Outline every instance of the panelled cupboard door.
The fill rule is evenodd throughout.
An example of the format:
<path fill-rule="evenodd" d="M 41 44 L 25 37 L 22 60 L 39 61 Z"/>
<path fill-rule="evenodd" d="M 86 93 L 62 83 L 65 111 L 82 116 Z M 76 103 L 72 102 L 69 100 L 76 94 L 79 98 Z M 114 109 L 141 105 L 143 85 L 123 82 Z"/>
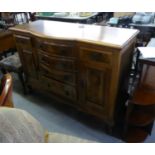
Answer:
<path fill-rule="evenodd" d="M 79 88 L 79 92 L 81 97 L 80 100 L 80 104 L 85 107 L 84 108 L 88 110 L 96 113 L 100 112 L 102 113 L 105 111 L 106 107 L 107 99 L 109 92 L 108 86 L 110 83 L 109 84 L 110 78 L 109 80 L 110 76 L 109 77 L 110 71 L 106 68 L 99 68 L 92 66 L 89 64 L 81 63 L 80 72 Z"/>
<path fill-rule="evenodd" d="M 23 62 L 25 65 L 24 66 L 25 72 L 27 75 L 35 78 L 36 76 L 36 71 L 34 63 L 33 55 L 30 53 L 28 53 L 30 52 L 25 50 L 24 49 L 20 50 L 22 51 L 21 55 L 22 53 Z"/>
<path fill-rule="evenodd" d="M 17 35 L 15 35 L 16 44 L 17 48 L 20 58 L 20 59 L 22 63 L 23 69 L 24 71 L 27 75 L 28 76 L 35 78 L 37 77 L 36 70 L 36 68 L 34 60 L 31 42 L 31 38 L 29 37 Z"/>

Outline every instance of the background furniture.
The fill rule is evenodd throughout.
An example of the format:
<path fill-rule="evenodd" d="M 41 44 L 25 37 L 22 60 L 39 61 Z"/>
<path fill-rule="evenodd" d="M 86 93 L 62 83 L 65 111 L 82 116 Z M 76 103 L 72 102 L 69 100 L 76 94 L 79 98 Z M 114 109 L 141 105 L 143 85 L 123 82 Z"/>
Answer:
<path fill-rule="evenodd" d="M 0 51 L 3 53 L 1 54 L 6 56 L 1 60 L 0 61 L 0 69 L 4 75 L 5 74 L 8 72 L 13 72 L 18 74 L 19 80 L 20 80 L 23 87 L 24 93 L 26 93 L 26 89 L 25 85 L 23 72 L 22 65 L 20 61 L 19 56 L 16 52 L 14 55 L 15 49 L 15 44 L 12 32 L 11 33 L 10 31 L 5 29 L 0 32 L 0 43 L 2 43 L 2 46 L 0 46 Z M 26 12 L 17 12 L 11 13 L 11 12 L 9 13 L 3 13 L 3 20 L 5 20 L 6 27 L 4 28 L 8 28 L 7 26 L 11 24 L 13 25 L 24 24 L 28 23 L 29 21 L 28 13 Z M 9 53 L 12 52 L 13 51 L 13 55 Z M 14 47 L 14 50 L 9 50 L 12 48 L 13 49 Z M 8 19 L 12 19 L 13 20 L 8 20 Z"/>
<path fill-rule="evenodd" d="M 15 12 L 13 13 L 12 13 L 14 17 L 14 22 L 16 26 L 18 24 L 29 23 L 29 19 L 30 20 L 27 12 Z"/>
<path fill-rule="evenodd" d="M 154 21 L 155 17 L 155 13 L 153 12 L 138 12 L 133 16 L 132 21 L 133 22 L 129 24 L 131 28 L 139 29 L 140 31 L 139 35 L 138 36 L 138 40 L 139 46 L 146 46 L 148 42 L 150 39 L 151 38 L 155 36 L 155 31 L 154 33 L 155 28 L 155 24 Z"/>
<path fill-rule="evenodd" d="M 147 43 L 147 47 L 155 47 L 155 38 L 151 38 L 148 44 Z"/>
<path fill-rule="evenodd" d="M 82 25 L 71 23 L 48 21 L 41 21 L 36 21 L 26 25 L 13 27 L 15 28 L 9 28 L 14 34 L 18 51 L 23 67 L 24 72 L 26 76 L 26 85 L 32 88 L 45 92 L 57 100 L 70 105 L 80 110 L 95 116 L 101 119 L 110 127 L 114 125 L 118 115 L 117 108 L 124 104 L 123 98 L 127 91 L 128 76 L 131 65 L 132 56 L 135 42 L 138 31 L 136 30 L 116 28 L 107 27 L 91 25 Z"/>
<path fill-rule="evenodd" d="M 135 53 L 133 59 L 133 63 L 131 72 L 130 76 L 131 74 L 131 81 L 130 79 L 131 83 L 131 92 L 133 87 L 134 89 L 135 87 L 136 82 L 137 84 L 137 76 L 139 79 L 139 65 L 138 61 L 141 54 L 139 50 L 138 50 L 139 48 L 142 50 L 141 53 L 143 50 L 146 56 L 151 56 L 151 58 L 154 57 L 154 48 L 152 48 L 153 47 L 155 47 L 155 38 L 151 38 L 148 43 L 144 48 L 142 47 L 138 47 L 135 49 Z M 151 48 L 149 48 L 147 47 L 151 47 Z"/>
<path fill-rule="evenodd" d="M 2 12 L 1 14 L 0 12 L 1 16 L 1 23 L 3 20 L 3 28 L 7 29 L 8 28 L 14 26 L 18 24 L 28 23 L 32 18 L 33 20 L 33 14 L 32 14 L 29 12 Z"/>
<path fill-rule="evenodd" d="M 140 32 L 138 36 L 138 40 L 137 43 L 138 41 L 138 46 L 146 46 L 148 42 L 149 42 L 151 38 L 155 36 L 155 25 L 154 23 L 144 24 L 138 24 L 133 23 L 129 24 L 130 26 L 131 27 L 139 30 Z"/>
<path fill-rule="evenodd" d="M 126 121 L 125 132 L 125 141 L 130 142 L 140 142 L 144 141 L 148 134 L 151 134 L 151 131 L 155 117 L 155 79 L 154 81 L 155 74 L 155 48 L 153 47 L 140 47 L 142 48 L 138 48 L 142 56 L 140 56 L 139 60 L 139 64 L 141 68 L 141 72 L 139 82 L 134 91 L 130 100 L 129 101 L 127 109 Z"/>
<path fill-rule="evenodd" d="M 9 50 L 10 49 L 14 49 L 15 48 L 15 44 L 12 32 L 8 31 L 9 30 L 0 29 L 0 51 L 1 57 L 4 53 L 4 52 Z"/>
<path fill-rule="evenodd" d="M 89 15 L 84 15 L 86 16 L 82 15 L 84 16 L 81 15 L 77 12 L 72 12 L 74 13 L 68 12 L 60 12 L 58 13 L 51 13 L 51 16 L 49 12 L 49 15 L 48 15 L 44 13 L 41 15 L 37 15 L 35 16 L 37 20 L 38 19 L 46 20 L 61 21 L 66 22 L 81 23 L 93 23 L 94 21 L 94 23 L 97 21 L 93 20 L 95 16 L 96 17 L 99 14 L 95 13 L 89 13 Z"/>
<path fill-rule="evenodd" d="M 118 17 L 116 18 L 127 16 L 132 16 L 136 13 L 134 12 L 114 12 L 113 17 Z"/>
<path fill-rule="evenodd" d="M 14 54 L 9 56 L 5 58 L 0 61 L 0 69 L 3 74 L 5 74 L 11 72 L 17 73 L 19 79 L 23 87 L 24 94 L 28 93 L 27 92 L 25 84 L 25 81 L 23 71 L 22 65 L 20 61 L 18 53 L 16 53 Z"/>
<path fill-rule="evenodd" d="M 12 26 L 16 25 L 14 23 L 14 17 L 12 13 L 10 12 L 0 12 L 0 16 L 1 26 L 2 28 L 6 29 L 11 26 Z"/>
<path fill-rule="evenodd" d="M 106 18 L 110 18 L 111 13 L 103 12 L 41 12 L 43 13 L 38 13 L 35 15 L 36 19 L 46 20 L 59 21 L 67 22 L 78 23 L 92 24 L 93 23 L 100 23 L 102 21 L 108 19 Z"/>
<path fill-rule="evenodd" d="M 0 106 L 13 107 L 12 94 L 12 87 L 13 83 L 12 78 L 10 74 L 5 74 L 1 80 L 1 88 L 0 88 L 1 90 L 0 95 L 1 93 L 0 98 Z"/>
<path fill-rule="evenodd" d="M 133 23 L 138 24 L 145 24 L 154 23 L 154 21 L 155 13 L 153 12 L 135 12 L 137 13 L 133 16 L 132 21 Z"/>

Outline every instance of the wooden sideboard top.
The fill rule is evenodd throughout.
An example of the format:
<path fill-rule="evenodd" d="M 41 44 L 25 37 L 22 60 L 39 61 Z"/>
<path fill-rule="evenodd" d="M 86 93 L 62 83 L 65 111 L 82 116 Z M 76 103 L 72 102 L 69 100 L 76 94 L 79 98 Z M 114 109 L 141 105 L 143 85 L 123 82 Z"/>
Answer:
<path fill-rule="evenodd" d="M 92 25 L 75 23 L 60 22 L 54 21 L 41 20 L 37 20 L 37 21 L 22 25 L 18 25 L 14 27 L 10 28 L 10 30 L 33 34 L 34 35 L 41 37 L 48 38 L 62 39 L 71 40 L 78 40 L 97 44 L 116 48 L 122 48 L 132 39 L 139 33 L 139 31 L 134 29 L 117 28 L 105 26 Z"/>

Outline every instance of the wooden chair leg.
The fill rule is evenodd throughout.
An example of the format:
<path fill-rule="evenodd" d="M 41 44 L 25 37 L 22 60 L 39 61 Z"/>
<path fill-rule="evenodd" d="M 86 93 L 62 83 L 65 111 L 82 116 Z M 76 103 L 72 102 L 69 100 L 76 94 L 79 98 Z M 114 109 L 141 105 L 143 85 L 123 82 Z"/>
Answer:
<path fill-rule="evenodd" d="M 5 68 L 1 67 L 0 69 L 2 73 L 2 74 L 6 74 L 7 72 Z"/>
<path fill-rule="evenodd" d="M 23 73 L 22 72 L 18 72 L 18 75 L 19 79 L 21 82 L 24 92 L 24 94 L 27 94 L 27 90 L 25 82 L 23 75 Z"/>
<path fill-rule="evenodd" d="M 7 55 L 7 51 L 4 51 L 3 54 L 3 55 L 6 59 Z"/>
<path fill-rule="evenodd" d="M 10 52 L 11 52 L 12 55 L 15 54 L 16 50 L 15 48 L 12 48 Z"/>
<path fill-rule="evenodd" d="M 3 55 L 1 53 L 0 55 L 0 60 L 4 59 L 3 58 Z"/>

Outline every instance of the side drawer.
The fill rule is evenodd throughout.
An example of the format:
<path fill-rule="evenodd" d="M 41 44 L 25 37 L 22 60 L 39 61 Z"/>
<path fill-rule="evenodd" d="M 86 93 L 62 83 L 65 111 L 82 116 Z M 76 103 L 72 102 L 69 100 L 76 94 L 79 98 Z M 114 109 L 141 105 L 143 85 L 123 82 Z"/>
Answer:
<path fill-rule="evenodd" d="M 76 84 L 76 78 L 74 73 L 71 73 L 62 71 L 54 70 L 54 69 L 52 70 L 48 67 L 44 65 L 42 65 L 41 64 L 40 69 L 41 74 L 47 77 L 52 78 L 59 81 L 69 84 L 74 85 Z"/>
<path fill-rule="evenodd" d="M 49 67 L 51 69 L 66 71 L 72 72 L 76 72 L 76 67 L 75 60 L 70 60 L 62 59 L 54 57 L 50 57 L 46 55 L 39 54 L 39 59 L 40 65 L 45 65 Z"/>
<path fill-rule="evenodd" d="M 89 61 L 97 63 L 100 63 L 111 64 L 112 58 L 112 53 L 108 52 L 106 52 L 94 49 L 84 48 L 80 48 L 80 60 Z"/>
<path fill-rule="evenodd" d="M 43 85 L 45 86 L 47 90 L 59 95 L 60 95 L 69 99 L 76 101 L 77 97 L 76 91 L 75 87 L 70 86 L 54 80 L 48 78 L 44 76 L 41 76 L 40 79 L 41 80 Z"/>
<path fill-rule="evenodd" d="M 37 40 L 36 43 L 37 48 L 39 52 L 45 53 L 49 55 L 55 56 L 66 57 L 75 58 L 76 52 L 75 54 L 74 45 L 72 43 L 68 42 L 56 42 L 52 41 L 54 42 L 43 41 Z"/>
<path fill-rule="evenodd" d="M 31 39 L 31 38 L 26 36 L 14 35 L 16 43 L 16 45 L 23 48 L 24 49 L 28 50 L 32 50 Z"/>

